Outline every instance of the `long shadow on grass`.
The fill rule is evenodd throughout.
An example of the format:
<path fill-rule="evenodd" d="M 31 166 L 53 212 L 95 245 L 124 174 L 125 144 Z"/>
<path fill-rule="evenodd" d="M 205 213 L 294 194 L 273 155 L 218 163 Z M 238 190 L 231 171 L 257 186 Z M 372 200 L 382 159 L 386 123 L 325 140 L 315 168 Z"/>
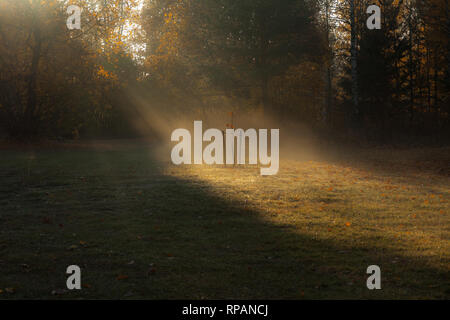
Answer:
<path fill-rule="evenodd" d="M 352 247 L 350 240 L 348 244 L 320 240 L 296 233 L 290 225 L 274 225 L 263 220 L 259 212 L 246 209 L 241 203 L 225 200 L 209 191 L 210 186 L 201 182 L 170 178 L 154 200 L 159 202 L 155 220 L 158 226 L 156 230 L 149 226 L 150 230 L 155 233 L 149 244 L 159 243 L 157 247 L 161 258 L 168 254 L 167 261 L 161 260 L 163 275 L 160 285 L 170 292 L 167 296 L 174 298 L 265 298 L 273 299 L 288 298 L 381 298 L 443 297 L 448 277 L 443 271 L 427 267 L 424 260 L 407 259 L 398 254 L 368 247 Z M 383 272 L 383 290 L 376 292 L 368 290 L 366 286 L 366 268 L 373 264 L 379 265 Z"/>
<path fill-rule="evenodd" d="M 0 287 L 11 283 L 18 287 L 18 297 L 36 298 L 51 297 L 50 291 L 65 286 L 65 268 L 71 264 L 80 265 L 83 271 L 83 290 L 73 293 L 62 293 L 61 297 L 101 298 L 198 299 L 241 299 L 366 298 L 449 298 L 448 275 L 444 271 L 428 267 L 424 260 L 401 257 L 396 253 L 322 240 L 296 233 L 290 226 L 273 225 L 263 220 L 260 212 L 249 210 L 241 203 L 228 200 L 212 191 L 205 182 L 182 179 L 165 175 L 156 168 L 159 164 L 139 153 L 124 155 L 117 153 L 103 153 L 94 158 L 109 169 L 85 172 L 87 181 L 74 186 L 70 174 L 57 181 L 71 186 L 79 201 L 63 202 L 64 209 L 55 209 L 57 204 L 47 204 L 53 224 L 29 225 L 26 217 L 9 217 L 9 227 L 17 226 L 20 234 L 10 234 L 11 238 L 0 238 L 8 246 L 1 249 L 4 273 L 0 278 Z M 366 268 L 374 263 L 382 268 L 382 290 L 369 291 L 366 286 Z M 29 240 L 34 231 L 38 242 Z M 50 183 L 51 177 L 46 177 L 46 183 Z"/>

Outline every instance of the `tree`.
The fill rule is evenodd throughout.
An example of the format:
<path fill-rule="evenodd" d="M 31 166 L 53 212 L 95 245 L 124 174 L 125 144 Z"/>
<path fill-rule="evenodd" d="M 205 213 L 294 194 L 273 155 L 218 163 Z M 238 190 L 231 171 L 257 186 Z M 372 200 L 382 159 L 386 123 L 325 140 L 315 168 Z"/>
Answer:
<path fill-rule="evenodd" d="M 224 0 L 220 1 L 205 1 L 200 4 L 191 5 L 193 20 L 197 30 L 201 30 L 200 34 L 195 36 L 204 45 L 199 55 L 206 58 L 203 67 L 209 71 L 209 76 L 216 85 L 227 86 L 226 90 L 237 92 L 244 92 L 253 88 L 259 90 L 261 107 L 266 112 L 271 112 L 273 108 L 270 97 L 270 81 L 301 61 L 308 54 L 312 57 L 321 53 L 322 44 L 316 40 L 319 33 L 314 21 L 318 9 L 309 1 L 297 1 L 285 0 L 276 2 L 267 0 L 255 1 L 241 1 Z"/>

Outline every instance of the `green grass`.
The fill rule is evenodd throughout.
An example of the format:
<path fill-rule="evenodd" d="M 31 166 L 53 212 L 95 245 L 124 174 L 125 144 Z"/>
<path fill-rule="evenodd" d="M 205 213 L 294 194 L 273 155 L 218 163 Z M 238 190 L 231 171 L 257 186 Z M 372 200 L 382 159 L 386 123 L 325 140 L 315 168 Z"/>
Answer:
<path fill-rule="evenodd" d="M 73 148 L 36 151 L 0 150 L 0 299 L 44 298 L 59 299 L 223 299 L 388 299 L 441 299 L 450 297 L 449 258 L 449 176 L 436 169 L 436 159 L 447 160 L 448 150 L 417 151 L 371 151 L 346 158 L 306 161 L 283 161 L 279 175 L 261 178 L 256 167 L 176 167 L 154 160 L 151 146 L 137 146 L 113 149 Z M 83 290 L 65 291 L 66 267 L 73 264 L 81 266 Z M 372 264 L 380 265 L 382 272 L 382 290 L 370 291 L 366 288 L 366 268 Z"/>

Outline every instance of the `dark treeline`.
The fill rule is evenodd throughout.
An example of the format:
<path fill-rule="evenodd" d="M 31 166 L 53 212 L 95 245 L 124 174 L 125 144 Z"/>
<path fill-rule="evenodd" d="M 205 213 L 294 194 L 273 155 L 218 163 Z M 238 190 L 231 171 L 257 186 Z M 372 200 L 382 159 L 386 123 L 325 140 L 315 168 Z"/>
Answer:
<path fill-rule="evenodd" d="M 61 138 L 96 137 L 127 137 L 157 131 L 156 119 L 185 114 L 193 115 L 216 114 L 219 119 L 226 113 L 243 114 L 263 114 L 266 118 L 305 124 L 321 132 L 348 137 L 361 137 L 364 141 L 385 143 L 398 139 L 413 140 L 430 136 L 442 142 L 449 133 L 450 108 L 449 5 L 447 0 L 276 0 L 115 0 L 111 1 L 95 0 L 64 1 L 52 0 L 0 0 L 0 133 L 8 137 L 25 139 L 41 137 Z M 82 7 L 81 30 L 68 30 L 66 9 L 71 3 Z M 381 7 L 381 29 L 369 30 L 365 24 L 370 15 L 365 11 L 372 3 Z"/>

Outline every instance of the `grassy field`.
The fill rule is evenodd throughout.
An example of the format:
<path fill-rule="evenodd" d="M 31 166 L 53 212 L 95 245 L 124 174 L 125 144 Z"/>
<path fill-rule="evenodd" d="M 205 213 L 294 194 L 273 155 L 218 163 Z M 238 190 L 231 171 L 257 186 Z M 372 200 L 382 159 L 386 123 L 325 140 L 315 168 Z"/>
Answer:
<path fill-rule="evenodd" d="M 437 299 L 450 298 L 450 211 L 449 149 L 384 150 L 349 150 L 348 156 L 306 158 L 295 161 L 282 160 L 279 175 L 262 178 L 257 167 L 229 167 L 217 166 L 175 167 L 155 159 L 150 145 L 135 145 L 127 148 L 60 148 L 37 151 L 18 149 L 0 150 L 0 299 L 42 298 L 59 299 L 142 299 L 340 299 L 344 298 L 357 299 Z M 66 267 L 73 264 L 81 266 L 83 290 L 66 291 Z M 380 265 L 382 273 L 382 290 L 369 291 L 366 287 L 366 268 L 373 264 Z"/>

